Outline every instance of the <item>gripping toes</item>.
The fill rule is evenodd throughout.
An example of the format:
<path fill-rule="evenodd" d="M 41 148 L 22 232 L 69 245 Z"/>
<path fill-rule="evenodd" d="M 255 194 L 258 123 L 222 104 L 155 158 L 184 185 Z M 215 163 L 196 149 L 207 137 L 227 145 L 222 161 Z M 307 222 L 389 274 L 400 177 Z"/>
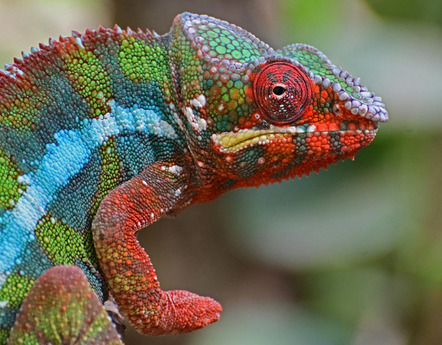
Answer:
<path fill-rule="evenodd" d="M 156 307 L 156 311 L 151 317 L 151 322 L 145 323 L 146 327 L 143 333 L 151 335 L 156 335 L 177 334 L 190 332 L 198 329 L 203 328 L 212 323 L 218 321 L 222 308 L 218 302 L 209 297 L 203 297 L 193 293 L 183 290 L 174 290 L 170 291 L 161 291 L 161 296 Z"/>

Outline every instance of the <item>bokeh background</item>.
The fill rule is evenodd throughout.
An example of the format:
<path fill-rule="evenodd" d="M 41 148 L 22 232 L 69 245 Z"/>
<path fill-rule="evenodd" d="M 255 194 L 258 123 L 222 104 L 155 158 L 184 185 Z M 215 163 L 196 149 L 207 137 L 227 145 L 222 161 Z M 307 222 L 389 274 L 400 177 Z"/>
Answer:
<path fill-rule="evenodd" d="M 342 66 L 384 99 L 390 114 L 390 122 L 382 126 L 374 143 L 358 154 L 355 161 L 347 161 L 308 177 L 257 189 L 234 191 L 209 204 L 193 206 L 174 219 L 164 219 L 140 233 L 140 240 L 153 260 L 164 289 L 182 288 L 214 297 L 223 303 L 224 311 L 220 321 L 204 330 L 185 335 L 156 338 L 141 336 L 129 329 L 126 344 L 195 345 L 214 344 L 385 345 L 442 345 L 442 97 L 442 0 L 223 0 L 218 1 L 152 0 L 0 0 L 0 63 L 12 63 L 12 57 L 51 37 L 100 26 L 147 27 L 161 33 L 167 32 L 176 14 L 185 11 L 209 14 L 242 26 L 275 48 L 298 42 L 311 44 L 323 51 L 335 64 Z"/>

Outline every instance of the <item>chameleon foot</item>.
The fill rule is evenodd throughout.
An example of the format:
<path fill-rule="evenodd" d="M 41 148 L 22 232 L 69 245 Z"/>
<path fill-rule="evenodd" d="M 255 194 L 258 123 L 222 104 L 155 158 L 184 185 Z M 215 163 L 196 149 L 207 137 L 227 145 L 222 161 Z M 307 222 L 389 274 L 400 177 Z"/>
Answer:
<path fill-rule="evenodd" d="M 219 320 L 222 309 L 221 305 L 216 301 L 209 297 L 203 297 L 193 293 L 183 290 L 174 290 L 170 291 L 162 291 L 161 297 L 157 305 L 158 315 L 153 317 L 155 321 L 153 325 L 146 322 L 147 327 L 142 332 L 150 335 L 156 335 L 177 334 L 190 332 L 205 327 L 210 324 Z"/>
<path fill-rule="evenodd" d="M 136 239 L 136 231 L 150 224 L 163 215 L 173 211 L 188 201 L 183 194 L 176 191 L 185 190 L 189 183 L 185 174 L 174 174 L 178 166 L 165 162 L 156 162 L 147 168 L 139 175 L 110 192 L 101 203 L 92 225 L 94 244 L 101 267 L 110 291 L 120 310 L 136 330 L 145 335 L 160 335 L 185 333 L 202 328 L 218 320 L 222 309 L 221 305 L 211 298 L 201 296 L 182 290 L 162 291 L 150 258 Z"/>

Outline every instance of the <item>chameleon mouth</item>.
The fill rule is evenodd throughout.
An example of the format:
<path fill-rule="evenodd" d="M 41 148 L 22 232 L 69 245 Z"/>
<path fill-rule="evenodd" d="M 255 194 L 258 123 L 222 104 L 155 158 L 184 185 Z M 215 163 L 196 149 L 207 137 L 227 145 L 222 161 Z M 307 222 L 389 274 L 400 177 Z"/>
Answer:
<path fill-rule="evenodd" d="M 230 153 L 239 151 L 248 147 L 259 145 L 266 145 L 276 139 L 281 139 L 285 138 L 289 139 L 295 136 L 301 136 L 305 137 L 316 136 L 324 136 L 329 134 L 350 135 L 358 135 L 375 136 L 378 129 L 377 123 L 370 126 L 352 124 L 348 125 L 341 124 L 340 129 L 326 130 L 319 130 L 318 126 L 312 125 L 307 126 L 303 125 L 299 126 L 281 127 L 272 126 L 268 129 L 258 130 L 243 129 L 236 132 L 231 131 L 218 134 L 213 134 L 211 138 L 215 145 L 219 147 L 220 151 L 226 153 Z"/>

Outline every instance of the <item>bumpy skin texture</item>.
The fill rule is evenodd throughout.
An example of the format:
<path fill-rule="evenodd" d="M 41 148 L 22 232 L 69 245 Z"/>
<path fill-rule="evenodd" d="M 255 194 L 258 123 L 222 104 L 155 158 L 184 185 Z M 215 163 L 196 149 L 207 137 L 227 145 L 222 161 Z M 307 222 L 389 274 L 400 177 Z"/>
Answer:
<path fill-rule="evenodd" d="M 221 307 L 215 300 L 185 291 L 162 291 L 149 258 L 136 239 L 136 232 L 167 214 L 175 214 L 191 204 L 209 201 L 234 188 L 256 186 L 306 174 L 353 155 L 374 139 L 379 123 L 387 121 L 387 113 L 382 102 L 346 72 L 335 66 L 321 53 L 313 47 L 297 44 L 276 51 L 247 32 L 226 22 L 209 17 L 185 13 L 176 17 L 170 32 L 163 36 L 141 31 L 102 28 L 55 41 L 26 53 L 0 74 L 0 344 L 4 344 L 16 319 L 15 329 L 23 329 L 23 313 L 28 313 L 41 291 L 41 284 L 57 284 L 57 272 L 50 267 L 61 265 L 78 266 L 102 303 L 112 294 L 121 311 L 138 331 L 152 335 L 184 333 L 203 327 L 219 319 Z M 89 296 L 88 288 L 82 283 L 73 285 L 76 296 Z M 35 306 L 42 314 L 54 312 L 49 306 Z M 68 267 L 66 273 L 77 277 L 79 269 Z M 65 299 L 59 305 L 69 306 L 73 300 Z M 19 308 L 30 294 L 18 318 Z M 91 310 L 84 310 L 85 321 Z"/>
<path fill-rule="evenodd" d="M 73 266 L 54 266 L 38 279 L 23 303 L 15 324 L 7 344 L 78 344 L 91 345 L 96 344 L 123 345 L 116 330 L 106 311 L 102 306 L 100 301 L 90 286 L 88 281 L 80 268 Z"/>

